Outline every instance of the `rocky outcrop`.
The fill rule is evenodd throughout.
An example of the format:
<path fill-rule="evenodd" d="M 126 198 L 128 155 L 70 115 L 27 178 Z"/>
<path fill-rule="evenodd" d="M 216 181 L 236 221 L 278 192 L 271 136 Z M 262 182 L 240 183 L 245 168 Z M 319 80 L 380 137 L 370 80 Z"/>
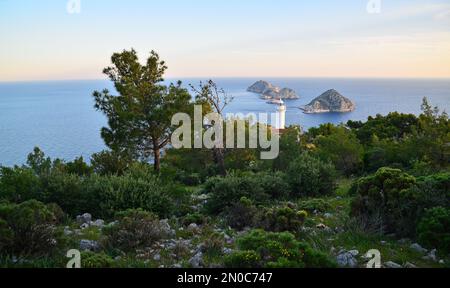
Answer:
<path fill-rule="evenodd" d="M 295 91 L 294 90 L 289 88 L 285 88 L 281 89 L 280 87 L 275 86 L 269 82 L 260 80 L 255 83 L 246 90 L 250 92 L 261 94 L 262 98 L 267 99 L 297 99 L 299 98 Z"/>
<path fill-rule="evenodd" d="M 273 85 L 265 81 L 260 80 L 255 83 L 247 89 L 248 92 L 259 93 L 257 94 L 262 94 L 266 91 L 270 89 L 275 88 Z"/>
<path fill-rule="evenodd" d="M 313 100 L 312 102 L 305 106 L 301 107 L 304 112 L 308 114 L 323 113 L 336 112 L 340 113 L 351 112 L 355 110 L 355 106 L 354 102 L 340 94 L 340 93 L 333 89 L 327 91 L 318 97 Z"/>
<path fill-rule="evenodd" d="M 281 99 L 297 99 L 299 98 L 295 91 L 293 89 L 287 88 L 283 88 L 279 93 Z"/>

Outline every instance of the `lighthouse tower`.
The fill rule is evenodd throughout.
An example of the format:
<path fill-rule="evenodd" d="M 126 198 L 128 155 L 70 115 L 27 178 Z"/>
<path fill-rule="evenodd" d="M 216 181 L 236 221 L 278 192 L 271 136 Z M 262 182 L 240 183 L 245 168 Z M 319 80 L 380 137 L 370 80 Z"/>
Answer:
<path fill-rule="evenodd" d="M 280 101 L 278 105 L 278 122 L 277 129 L 279 130 L 283 130 L 285 129 L 286 121 L 286 106 L 283 100 L 280 99 Z"/>

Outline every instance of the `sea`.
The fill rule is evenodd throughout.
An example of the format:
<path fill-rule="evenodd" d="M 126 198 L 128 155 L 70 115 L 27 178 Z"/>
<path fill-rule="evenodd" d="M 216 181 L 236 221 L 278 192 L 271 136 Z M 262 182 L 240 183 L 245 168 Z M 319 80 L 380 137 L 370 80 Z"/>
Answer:
<path fill-rule="evenodd" d="M 21 165 L 26 162 L 26 157 L 36 146 L 41 148 L 48 156 L 69 161 L 82 155 L 87 161 L 92 154 L 106 148 L 100 136 L 100 129 L 108 124 L 101 112 L 95 110 L 92 92 L 107 89 L 114 91 L 112 83 L 107 80 L 79 80 L 74 81 L 10 82 L 0 82 L 0 165 L 6 166 Z M 427 97 L 433 106 L 438 106 L 441 110 L 450 111 L 450 79 L 380 79 L 316 78 L 217 78 L 212 80 L 229 95 L 235 98 L 227 107 L 225 113 L 274 113 L 278 107 L 263 100 L 257 94 L 246 92 L 247 88 L 258 80 L 265 80 L 275 85 L 294 89 L 301 99 L 287 101 L 286 121 L 288 125 L 299 125 L 305 129 L 327 123 L 345 123 L 349 120 L 366 120 L 369 116 L 384 115 L 394 111 L 405 113 L 419 114 L 423 97 Z M 335 89 L 356 103 L 356 111 L 349 113 L 305 114 L 298 108 L 306 104 L 329 89 Z M 187 88 L 191 85 L 197 86 L 208 79 L 195 78 L 190 79 L 180 79 Z M 179 79 L 166 79 L 166 83 L 175 82 Z"/>

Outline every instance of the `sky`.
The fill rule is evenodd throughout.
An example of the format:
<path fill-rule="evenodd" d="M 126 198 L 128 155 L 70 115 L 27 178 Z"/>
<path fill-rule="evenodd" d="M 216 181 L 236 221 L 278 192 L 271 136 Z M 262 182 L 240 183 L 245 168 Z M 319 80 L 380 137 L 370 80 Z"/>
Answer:
<path fill-rule="evenodd" d="M 132 48 L 139 52 L 140 59 L 145 60 L 151 50 L 156 50 L 169 66 L 166 77 L 175 78 L 204 77 L 316 77 L 445 78 L 450 77 L 450 0 L 310 0 L 95 0 L 0 0 L 0 81 L 56 80 L 71 79 L 103 79 L 102 69 L 110 64 L 110 58 L 113 53 Z M 80 1 L 80 10 L 66 8 L 69 1 Z M 369 1 L 382 3 L 378 5 L 367 7 Z"/>

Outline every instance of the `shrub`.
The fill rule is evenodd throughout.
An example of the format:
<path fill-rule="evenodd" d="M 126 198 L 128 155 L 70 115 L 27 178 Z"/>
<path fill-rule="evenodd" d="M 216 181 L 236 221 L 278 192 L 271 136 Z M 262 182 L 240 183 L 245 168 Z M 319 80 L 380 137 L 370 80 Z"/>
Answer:
<path fill-rule="evenodd" d="M 307 211 L 297 211 L 291 208 L 287 207 L 274 207 L 276 208 L 263 209 L 263 211 L 259 213 L 257 222 L 257 226 L 267 231 L 280 232 L 288 231 L 295 232 L 299 231 L 305 220 L 307 216 Z"/>
<path fill-rule="evenodd" d="M 335 263 L 324 254 L 314 250 L 306 244 L 295 240 L 295 236 L 287 232 L 279 233 L 271 233 L 260 230 L 253 230 L 237 240 L 237 244 L 240 251 L 234 253 L 228 256 L 225 261 L 226 266 L 232 268 L 251 268 L 274 267 L 279 267 L 283 265 L 283 267 L 300 268 L 318 268 L 335 267 Z M 243 263 L 239 265 L 239 259 Z"/>
<path fill-rule="evenodd" d="M 426 211 L 419 224 L 417 230 L 419 241 L 429 248 L 436 248 L 446 253 L 450 252 L 450 209 L 441 207 L 436 207 Z"/>
<path fill-rule="evenodd" d="M 355 199 L 352 204 L 352 215 L 360 218 L 362 222 L 369 225 L 373 222 L 381 225 L 380 229 L 388 233 L 395 233 L 402 236 L 410 235 L 412 228 L 416 225 L 415 221 L 418 208 L 418 194 L 412 189 L 416 183 L 416 179 L 412 176 L 402 172 L 401 170 L 389 168 L 382 168 L 373 175 L 359 179 L 354 185 L 353 189 L 357 194 Z"/>
<path fill-rule="evenodd" d="M 121 211 L 129 209 L 135 209 L 140 208 L 157 214 L 162 217 L 171 216 L 175 209 L 177 202 L 175 197 L 171 197 L 170 187 L 165 186 L 154 176 L 143 178 L 138 178 L 128 175 L 120 176 L 94 177 L 90 179 L 89 188 L 92 194 L 96 196 L 102 217 L 108 218 L 114 215 L 115 211 Z"/>
<path fill-rule="evenodd" d="M 14 233 L 11 228 L 8 224 L 4 219 L 0 219 L 0 251 L 3 251 L 12 246 L 14 242 Z"/>
<path fill-rule="evenodd" d="M 431 175 L 425 177 L 421 177 L 417 179 L 417 187 L 419 195 L 420 207 L 422 211 L 426 209 L 438 206 L 449 207 L 450 205 L 450 173 L 441 173 L 437 174 Z"/>
<path fill-rule="evenodd" d="M 86 180 L 75 174 L 70 174 L 58 171 L 51 174 L 51 176 L 46 178 L 44 201 L 48 203 L 56 203 L 66 212 L 70 215 L 75 216 L 87 212 L 91 212 L 98 211 L 97 198 L 91 194 L 89 190 L 86 186 L 87 180 Z"/>
<path fill-rule="evenodd" d="M 336 173 L 334 168 L 331 163 L 324 162 L 306 153 L 304 153 L 290 164 L 287 173 L 287 178 L 292 190 L 293 196 L 297 197 L 304 196 L 321 196 L 333 193 L 336 187 L 335 177 Z"/>
<path fill-rule="evenodd" d="M 18 203 L 29 200 L 34 199 L 42 199 L 42 194 L 41 183 L 39 178 L 32 169 L 16 167 L 12 168 L 0 167 L 0 199 L 5 199 L 11 202 Z"/>
<path fill-rule="evenodd" d="M 103 233 L 106 237 L 105 242 L 105 247 L 116 248 L 125 251 L 134 251 L 139 248 L 151 247 L 155 242 L 168 236 L 168 230 L 160 222 L 157 216 L 141 209 L 136 210 L 130 210 L 118 213 L 117 215 L 118 223 L 111 226 L 105 227 Z"/>
<path fill-rule="evenodd" d="M 96 253 L 89 251 L 85 251 L 81 253 L 81 267 L 90 269 L 97 268 L 110 268 L 114 265 L 114 260 L 109 256 L 104 253 Z"/>
<path fill-rule="evenodd" d="M 91 160 L 92 169 L 93 169 L 95 173 L 102 175 L 120 175 L 124 174 L 127 169 L 132 161 L 127 157 L 111 151 L 103 151 L 92 155 Z"/>
<path fill-rule="evenodd" d="M 224 261 L 225 267 L 232 268 L 259 268 L 261 264 L 261 260 L 259 255 L 257 252 L 253 251 L 236 251 L 230 255 L 226 256 Z"/>
<path fill-rule="evenodd" d="M 348 176 L 352 174 L 360 171 L 363 165 L 363 158 L 364 148 L 360 143 L 355 134 L 351 131 L 342 126 L 338 126 L 328 135 L 323 135 L 319 136 L 314 140 L 318 148 L 316 152 L 322 159 L 330 160 L 338 170 Z"/>
<path fill-rule="evenodd" d="M 240 176 L 230 175 L 226 177 L 214 177 L 207 180 L 205 184 L 205 192 L 211 194 L 211 196 L 206 205 L 206 209 L 211 213 L 219 213 L 238 202 L 242 197 L 246 197 L 257 203 L 262 203 L 267 201 L 270 197 L 264 190 L 260 183 L 255 178 L 247 176 Z"/>
<path fill-rule="evenodd" d="M 204 215 L 200 213 L 191 213 L 193 214 L 188 214 L 182 218 L 182 224 L 185 225 L 189 225 L 193 223 L 200 225 L 206 224 L 208 222 L 208 218 Z"/>
<path fill-rule="evenodd" d="M 201 177 L 199 173 L 189 173 L 184 171 L 180 171 L 176 174 L 175 178 L 176 180 L 185 185 L 190 186 L 196 186 L 202 183 L 202 181 Z"/>
<path fill-rule="evenodd" d="M 76 158 L 73 162 L 69 162 L 65 164 L 65 170 L 70 174 L 75 174 L 81 176 L 87 176 L 93 173 L 93 168 L 86 163 L 83 158 L 84 157 L 78 157 L 80 158 Z"/>
<path fill-rule="evenodd" d="M 239 202 L 234 204 L 225 211 L 225 217 L 227 224 L 231 227 L 235 229 L 241 230 L 247 227 L 252 227 L 254 224 L 256 215 L 258 211 L 255 205 L 253 205 L 252 201 L 245 197 L 242 197 Z"/>
<path fill-rule="evenodd" d="M 212 233 L 204 242 L 202 248 L 202 252 L 204 253 L 209 257 L 213 257 L 220 256 L 222 253 L 223 248 L 225 244 L 224 238 L 222 234 L 218 233 Z"/>
<path fill-rule="evenodd" d="M 53 224 L 56 217 L 48 207 L 44 204 L 35 200 L 31 200 L 20 204 L 0 204 L 0 229 L 2 233 L 0 235 L 0 245 L 5 252 L 16 255 L 47 255 L 56 247 L 58 235 Z"/>
<path fill-rule="evenodd" d="M 182 213 L 186 213 L 190 206 L 190 195 L 186 189 L 175 185 L 166 185 L 153 175 L 143 166 L 132 166 L 124 176 L 106 176 L 92 175 L 88 177 L 83 177 L 73 174 L 69 174 L 62 172 L 55 172 L 46 180 L 45 191 L 45 202 L 50 203 L 56 203 L 64 209 L 69 215 L 74 216 L 87 212 L 99 218 L 112 218 L 116 211 L 141 208 L 155 213 L 162 217 L 172 216 L 175 212 Z"/>
<path fill-rule="evenodd" d="M 290 191 L 290 187 L 286 180 L 286 176 L 283 172 L 279 172 L 271 173 L 264 172 L 253 175 L 254 177 L 259 184 L 262 188 L 271 198 L 276 200 L 281 199 L 285 199 L 289 197 Z"/>
<path fill-rule="evenodd" d="M 323 213 L 329 211 L 332 207 L 329 202 L 323 199 L 317 198 L 312 198 L 314 199 L 309 199 L 301 200 L 298 205 L 298 208 L 306 211 L 311 212 L 317 211 Z"/>

